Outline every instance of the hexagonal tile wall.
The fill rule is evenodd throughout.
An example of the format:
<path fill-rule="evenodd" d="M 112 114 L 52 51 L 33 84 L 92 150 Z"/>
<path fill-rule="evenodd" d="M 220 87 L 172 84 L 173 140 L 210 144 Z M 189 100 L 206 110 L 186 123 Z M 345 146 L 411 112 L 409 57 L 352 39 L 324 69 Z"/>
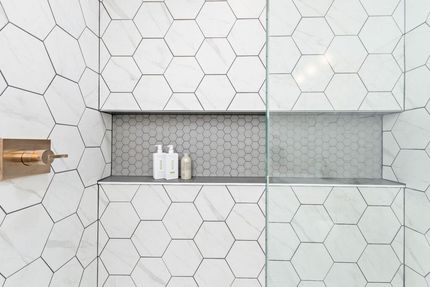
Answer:
<path fill-rule="evenodd" d="M 267 235 L 268 245 L 268 262 L 267 271 L 271 286 L 371 286 L 371 282 L 377 282 L 382 285 L 402 281 L 401 266 L 403 264 L 402 245 L 404 233 L 403 226 L 404 207 L 403 203 L 404 189 L 375 187 L 365 188 L 346 187 L 342 188 L 334 187 L 293 187 L 292 191 L 303 202 L 293 216 L 286 217 L 280 223 L 281 214 L 291 214 L 291 211 L 285 208 L 275 211 L 271 201 L 279 202 L 281 196 L 276 192 L 277 187 L 269 187 L 269 222 Z M 340 217 L 333 206 L 341 207 L 346 217 Z M 381 212 L 381 217 L 377 218 L 372 215 Z M 276 212 L 276 217 L 270 216 L 272 212 Z M 381 267 L 372 268 L 373 263 Z M 385 264 L 379 263 L 386 260 Z M 347 210 L 352 211 L 348 215 Z"/>
<path fill-rule="evenodd" d="M 128 0 L 126 4 L 113 0 L 104 0 L 102 4 L 102 12 L 105 16 L 101 37 L 106 46 L 102 45 L 104 56 L 103 64 L 118 55 L 133 57 L 143 74 L 165 76 L 174 94 L 155 107 L 142 89 L 128 89 L 127 94 L 117 94 L 124 92 L 108 85 L 107 98 L 102 100 L 102 109 L 109 111 L 113 110 L 142 111 L 152 110 L 163 111 L 222 111 L 265 110 L 265 105 L 258 94 L 262 88 L 265 76 L 265 53 L 270 61 L 269 74 L 291 74 L 299 59 L 306 63 L 297 68 L 294 79 L 300 88 L 299 95 L 292 102 L 280 100 L 278 88 L 273 84 L 268 96 L 278 100 L 273 108 L 281 110 L 373 110 L 394 111 L 403 109 L 403 95 L 401 87 L 397 87 L 398 94 L 394 94 L 394 85 L 387 85 L 378 90 L 369 82 L 373 77 L 389 81 L 392 77 L 399 81 L 398 73 L 401 72 L 403 55 L 402 12 L 403 6 L 390 3 L 378 4 L 362 3 L 358 0 L 341 1 L 337 0 L 306 1 L 292 0 L 283 1 L 271 0 L 268 18 L 270 22 L 269 36 L 269 51 L 266 51 L 266 21 L 265 0 L 246 1 L 242 0 L 216 1 L 190 0 L 148 1 Z M 357 76 L 360 70 L 360 80 L 367 85 L 363 96 L 361 87 L 352 88 L 353 93 L 340 92 L 336 98 L 324 96 L 327 85 L 333 74 L 333 69 L 335 74 L 347 72 Z M 194 96 L 203 76 L 199 65 L 206 75 L 227 75 L 234 88 L 234 94 L 228 97 L 228 105 L 221 86 L 215 89 L 202 100 Z M 384 72 L 373 69 L 371 65 L 361 69 L 361 65 L 367 57 L 381 55 L 393 56 L 400 72 L 386 61 Z M 152 92 L 157 94 L 160 88 L 154 87 Z M 338 104 L 352 101 L 351 105 Z M 140 99 L 137 106 L 133 98 Z M 181 57 L 194 58 L 185 60 Z M 244 93 L 249 93 L 245 100 Z M 290 97 L 284 93 L 282 97 Z"/>
<path fill-rule="evenodd" d="M 101 146 L 104 141 L 103 154 L 110 154 L 110 142 L 111 116 L 98 112 L 98 1 L 86 0 L 61 1 L 57 0 L 38 0 L 25 3 L 5 0 L 0 3 L 0 128 L 2 138 L 51 138 L 53 150 L 57 153 L 68 153 L 70 158 L 54 162 L 51 173 L 0 182 L 0 189 L 4 192 L 0 197 L 0 247 L 9 264 L 0 264 L 0 284 L 7 286 L 94 286 L 97 279 L 97 190 L 96 181 L 102 177 L 110 174 L 110 158 L 102 155 Z"/>

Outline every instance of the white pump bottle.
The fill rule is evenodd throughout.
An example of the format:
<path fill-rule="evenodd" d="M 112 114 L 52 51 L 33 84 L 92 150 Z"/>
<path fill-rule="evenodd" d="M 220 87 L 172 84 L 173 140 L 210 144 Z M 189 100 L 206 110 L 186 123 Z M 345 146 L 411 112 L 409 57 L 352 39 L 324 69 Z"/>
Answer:
<path fill-rule="evenodd" d="M 164 152 L 163 154 L 162 145 L 156 145 L 157 149 L 157 152 L 153 154 L 153 178 L 156 179 L 163 179 L 165 176 L 165 158 L 166 154 Z"/>
<path fill-rule="evenodd" d="M 165 161 L 166 165 L 165 174 L 165 179 L 168 180 L 174 179 L 178 179 L 179 175 L 178 173 L 179 167 L 178 162 L 179 164 L 179 158 L 178 154 L 174 152 L 174 148 L 172 144 L 167 147 L 169 148 L 168 153 L 165 154 Z"/>

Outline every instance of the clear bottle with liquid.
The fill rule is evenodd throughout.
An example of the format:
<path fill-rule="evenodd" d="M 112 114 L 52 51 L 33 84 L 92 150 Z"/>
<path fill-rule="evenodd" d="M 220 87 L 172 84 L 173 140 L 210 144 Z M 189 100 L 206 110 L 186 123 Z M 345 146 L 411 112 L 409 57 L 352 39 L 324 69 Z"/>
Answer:
<path fill-rule="evenodd" d="M 178 154 L 174 152 L 174 148 L 173 145 L 169 145 L 168 148 L 168 153 L 165 154 L 165 162 L 166 166 L 165 173 L 165 179 L 168 180 L 174 179 L 178 179 L 179 175 L 178 172 L 179 168 L 178 161 L 179 163 L 179 158 Z"/>

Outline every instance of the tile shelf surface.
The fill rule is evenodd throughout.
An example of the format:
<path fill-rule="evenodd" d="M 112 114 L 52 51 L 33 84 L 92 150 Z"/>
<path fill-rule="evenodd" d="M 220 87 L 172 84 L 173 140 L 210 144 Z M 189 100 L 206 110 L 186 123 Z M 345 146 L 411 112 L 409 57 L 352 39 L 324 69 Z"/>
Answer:
<path fill-rule="evenodd" d="M 191 180 L 155 180 L 151 177 L 147 176 L 110 176 L 99 181 L 99 185 L 140 184 L 169 185 L 265 185 L 266 181 L 265 177 L 195 177 Z M 283 178 L 277 177 L 270 179 L 270 184 L 274 186 L 279 185 L 313 186 L 368 186 L 391 187 L 404 187 L 403 183 L 381 179 L 362 179 L 358 178 L 354 179 L 332 178 Z"/>

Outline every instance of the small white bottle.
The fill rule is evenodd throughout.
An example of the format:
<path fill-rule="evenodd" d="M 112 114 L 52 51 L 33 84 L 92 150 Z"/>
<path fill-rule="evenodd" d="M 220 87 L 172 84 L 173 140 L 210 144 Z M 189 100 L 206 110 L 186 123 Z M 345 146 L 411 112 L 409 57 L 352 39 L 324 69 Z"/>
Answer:
<path fill-rule="evenodd" d="M 178 174 L 179 164 L 178 166 L 179 159 L 178 154 L 174 152 L 174 148 L 172 144 L 167 147 L 169 148 L 168 153 L 165 154 L 166 164 L 165 175 L 165 179 L 168 180 L 174 179 L 178 179 Z"/>
<path fill-rule="evenodd" d="M 157 149 L 157 152 L 153 154 L 153 178 L 156 179 L 164 179 L 165 175 L 165 153 L 163 153 L 162 146 L 163 145 L 156 145 Z"/>
<path fill-rule="evenodd" d="M 181 179 L 186 180 L 190 180 L 192 177 L 192 161 L 188 153 L 184 153 L 184 154 L 181 160 Z"/>

